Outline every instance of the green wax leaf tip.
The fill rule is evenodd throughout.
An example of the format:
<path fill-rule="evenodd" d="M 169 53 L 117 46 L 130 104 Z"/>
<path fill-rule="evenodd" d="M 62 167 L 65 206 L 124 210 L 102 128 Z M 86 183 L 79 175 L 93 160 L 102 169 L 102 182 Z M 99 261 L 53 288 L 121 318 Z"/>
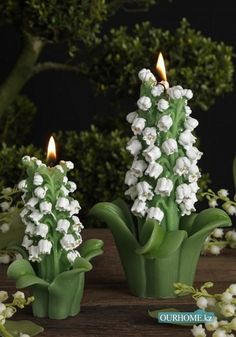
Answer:
<path fill-rule="evenodd" d="M 21 334 L 20 333 L 28 334 L 30 336 L 35 336 L 44 331 L 44 328 L 40 326 L 33 322 L 25 320 L 19 321 L 13 321 L 7 320 L 5 324 L 6 329 L 15 337 L 17 337 Z"/>

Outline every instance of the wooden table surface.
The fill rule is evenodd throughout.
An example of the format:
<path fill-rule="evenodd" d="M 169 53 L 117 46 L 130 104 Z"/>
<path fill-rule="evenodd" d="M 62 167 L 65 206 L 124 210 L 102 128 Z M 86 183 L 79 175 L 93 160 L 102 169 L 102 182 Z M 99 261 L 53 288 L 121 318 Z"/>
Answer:
<path fill-rule="evenodd" d="M 158 324 L 155 320 L 150 318 L 147 313 L 148 309 L 165 308 L 175 307 L 182 311 L 190 311 L 196 309 L 190 296 L 174 299 L 160 300 L 140 299 L 133 296 L 129 293 L 125 280 L 123 272 L 112 236 L 109 230 L 105 229 L 90 229 L 84 231 L 83 239 L 94 238 L 99 238 L 105 241 L 104 255 L 98 257 L 92 261 L 94 267 L 92 271 L 88 272 L 86 278 L 85 291 L 80 314 L 78 316 L 64 320 L 37 319 L 32 317 L 31 308 L 25 308 L 15 316 L 18 319 L 26 319 L 33 320 L 44 327 L 45 331 L 39 337 L 51 336 L 58 337 L 64 336 L 69 337 L 99 337 L 101 336 L 118 337 L 122 336 L 127 337 L 131 336 L 140 337 L 180 337 L 191 336 L 190 329 L 185 327 L 170 326 L 165 324 Z M 236 283 L 236 249 L 227 249 L 219 257 L 212 256 L 200 258 L 196 278 L 195 286 L 200 286 L 202 283 L 210 280 L 215 282 L 215 292 L 222 291 L 232 283 Z M 5 272 L 6 268 L 1 265 L 0 280 L 1 290 L 14 291 L 14 283 L 6 279 Z"/>

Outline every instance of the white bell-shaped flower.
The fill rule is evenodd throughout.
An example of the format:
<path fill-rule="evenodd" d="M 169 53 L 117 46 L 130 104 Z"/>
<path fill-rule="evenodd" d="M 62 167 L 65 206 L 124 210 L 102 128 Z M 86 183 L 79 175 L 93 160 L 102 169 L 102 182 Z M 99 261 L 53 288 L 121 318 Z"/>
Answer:
<path fill-rule="evenodd" d="M 35 228 L 35 232 L 34 234 L 39 236 L 43 238 L 45 238 L 47 236 L 49 229 L 48 225 L 47 225 L 43 223 L 39 223 Z"/>
<path fill-rule="evenodd" d="M 160 195 L 163 196 L 169 196 L 173 189 L 173 184 L 172 180 L 164 177 L 158 179 L 155 189 L 155 193 Z"/>
<path fill-rule="evenodd" d="M 153 87 L 151 91 L 151 94 L 155 97 L 157 97 L 161 95 L 164 91 L 164 86 L 160 84 L 157 84 L 159 85 Z"/>
<path fill-rule="evenodd" d="M 143 129 L 145 128 L 146 120 L 144 118 L 140 118 L 138 117 L 136 118 L 135 118 L 131 126 L 132 132 L 133 130 L 134 135 L 139 135 L 141 134 Z"/>
<path fill-rule="evenodd" d="M 44 201 L 39 204 L 40 212 L 44 214 L 50 214 L 52 210 L 52 203 L 47 201 Z"/>
<path fill-rule="evenodd" d="M 133 214 L 137 216 L 142 217 L 146 214 L 147 208 L 146 202 L 138 199 L 136 199 L 133 204 L 131 210 Z"/>
<path fill-rule="evenodd" d="M 43 183 L 43 178 L 39 173 L 35 173 L 34 177 L 33 178 L 33 185 L 38 186 L 42 185 Z"/>
<path fill-rule="evenodd" d="M 132 170 L 131 172 L 130 170 L 126 172 L 125 179 L 125 184 L 129 186 L 135 185 L 137 183 L 138 179 L 132 172 Z"/>
<path fill-rule="evenodd" d="M 198 180 L 201 176 L 201 174 L 197 165 L 194 165 L 190 166 L 188 173 L 188 178 L 189 182 L 197 182 Z"/>
<path fill-rule="evenodd" d="M 168 94 L 170 98 L 175 99 L 180 99 L 183 95 L 183 88 L 181 86 L 177 85 L 177 86 L 172 87 L 167 90 L 167 94 Z"/>
<path fill-rule="evenodd" d="M 21 245 L 27 249 L 33 244 L 33 240 L 29 239 L 29 238 L 26 234 L 24 237 Z"/>
<path fill-rule="evenodd" d="M 159 120 L 157 125 L 160 131 L 162 131 L 167 132 L 173 124 L 173 121 L 170 115 L 163 115 Z"/>
<path fill-rule="evenodd" d="M 190 166 L 191 168 L 191 163 L 189 159 L 186 157 L 179 157 L 176 161 L 176 163 L 173 169 L 174 173 L 180 175 L 180 176 L 188 174 L 189 170 Z"/>
<path fill-rule="evenodd" d="M 130 197 L 132 201 L 133 200 L 136 198 L 138 194 L 136 186 L 132 186 L 127 190 L 126 190 L 124 194 Z"/>
<path fill-rule="evenodd" d="M 126 117 L 126 121 L 127 119 L 128 123 L 132 124 L 136 117 L 137 118 L 138 117 L 138 113 L 136 111 L 132 111 L 134 112 L 130 112 Z"/>
<path fill-rule="evenodd" d="M 58 198 L 57 202 L 55 207 L 56 207 L 57 210 L 61 211 L 65 211 L 69 210 L 69 206 L 70 204 L 69 199 L 68 199 L 64 197 L 59 197 L 61 198 Z"/>
<path fill-rule="evenodd" d="M 193 95 L 193 94 L 192 90 L 188 89 L 183 89 L 183 96 L 185 96 L 188 100 L 192 99 Z"/>
<path fill-rule="evenodd" d="M 150 98 L 146 96 L 142 96 L 142 98 L 141 96 L 137 102 L 138 108 L 143 111 L 146 111 L 150 109 L 152 105 L 151 100 Z"/>
<path fill-rule="evenodd" d="M 180 135 L 178 140 L 179 144 L 180 144 L 185 148 L 189 146 L 193 146 L 191 145 L 196 141 L 196 137 L 194 136 L 193 135 L 190 130 L 186 129 L 188 130 L 183 131 Z"/>
<path fill-rule="evenodd" d="M 147 168 L 145 172 L 145 175 L 147 175 L 151 177 L 156 179 L 162 174 L 163 170 L 163 166 L 156 162 L 151 162 Z"/>
<path fill-rule="evenodd" d="M 41 261 L 41 257 L 38 255 L 40 254 L 39 247 L 37 246 L 31 245 L 33 246 L 30 246 L 28 250 L 29 252 L 29 260 L 33 262 L 39 262 Z"/>
<path fill-rule="evenodd" d="M 169 103 L 168 101 L 164 99 L 160 99 L 158 103 L 157 102 L 157 106 L 158 110 L 162 112 L 163 111 L 167 110 L 169 107 Z"/>
<path fill-rule="evenodd" d="M 127 144 L 126 148 L 133 156 L 137 156 L 140 152 L 142 148 L 142 144 L 141 143 L 137 138 L 138 137 L 132 137 L 128 143 Z"/>
<path fill-rule="evenodd" d="M 158 207 L 152 207 L 148 209 L 147 214 L 147 219 L 154 219 L 160 222 L 160 224 L 164 217 L 164 212 Z"/>
<path fill-rule="evenodd" d="M 155 161 L 161 157 L 161 152 L 160 148 L 154 145 L 151 145 L 143 151 L 143 155 L 146 161 L 150 163 L 150 162 L 154 162 Z"/>
<path fill-rule="evenodd" d="M 76 250 L 73 250 L 67 253 L 67 258 L 70 263 L 73 264 L 76 258 L 79 257 L 80 257 L 80 253 Z"/>
<path fill-rule="evenodd" d="M 44 198 L 46 195 L 47 189 L 39 186 L 40 187 L 37 187 L 34 191 L 35 198 L 36 197 L 40 199 L 44 199 Z"/>
<path fill-rule="evenodd" d="M 191 116 L 189 115 L 193 112 L 192 111 L 190 107 L 186 105 L 185 108 L 185 112 L 186 116 Z"/>
<path fill-rule="evenodd" d="M 145 181 L 140 181 L 136 186 L 137 193 L 138 195 L 138 199 L 143 201 L 150 200 L 153 198 L 152 186 L 148 183 Z"/>
<path fill-rule="evenodd" d="M 60 219 L 59 221 L 58 219 L 56 230 L 59 232 L 63 233 L 67 233 L 68 230 L 70 226 L 70 221 L 66 219 Z"/>
<path fill-rule="evenodd" d="M 199 123 L 196 119 L 191 117 L 187 117 L 187 119 L 186 119 L 184 124 L 185 128 L 191 131 L 192 131 L 197 127 Z"/>
<path fill-rule="evenodd" d="M 193 162 L 195 162 L 201 159 L 203 153 L 199 151 L 197 147 L 193 146 L 191 146 L 186 149 L 186 154 L 189 159 Z"/>
<path fill-rule="evenodd" d="M 162 144 L 161 148 L 163 152 L 167 155 L 170 155 L 178 151 L 178 146 L 176 140 L 172 138 L 168 138 L 170 139 L 165 140 Z"/>
<path fill-rule="evenodd" d="M 42 254 L 49 254 L 51 253 L 52 245 L 51 241 L 45 239 L 41 239 L 38 243 L 39 253 Z"/>
<path fill-rule="evenodd" d="M 156 140 L 157 136 L 157 132 L 155 127 L 146 127 L 143 131 L 143 139 L 146 143 L 148 145 L 153 145 Z"/>
<path fill-rule="evenodd" d="M 138 75 L 139 79 L 143 82 L 147 82 L 150 81 L 154 83 L 156 83 L 156 79 L 155 77 L 149 69 L 143 68 L 143 69 L 139 71 Z"/>
<path fill-rule="evenodd" d="M 144 160 L 134 160 L 131 167 L 131 171 L 135 176 L 139 178 L 143 176 L 143 173 L 147 167 L 147 165 Z"/>

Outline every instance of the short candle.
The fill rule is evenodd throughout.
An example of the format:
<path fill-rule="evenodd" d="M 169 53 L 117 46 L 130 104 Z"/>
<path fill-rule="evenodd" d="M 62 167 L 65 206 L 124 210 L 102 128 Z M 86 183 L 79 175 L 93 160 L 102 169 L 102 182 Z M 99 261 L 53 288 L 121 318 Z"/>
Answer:
<path fill-rule="evenodd" d="M 22 160 L 28 175 L 27 179 L 21 181 L 18 185 L 19 189 L 24 192 L 22 199 L 24 203 L 24 207 L 20 214 L 22 221 L 26 225 L 25 234 L 22 245 L 28 252 L 30 261 L 38 263 L 38 275 L 41 277 L 50 281 L 54 279 L 56 275 L 64 271 L 69 270 L 75 259 L 80 255 L 76 248 L 82 243 L 81 230 L 83 226 L 77 215 L 81 208 L 79 202 L 70 196 L 77 188 L 75 183 L 68 180 L 67 172 L 73 169 L 74 165 L 71 161 L 60 161 L 59 164 L 52 167 L 47 166 L 35 157 L 24 156 Z M 53 158 L 54 162 L 56 158 L 54 139 L 52 137 L 49 142 L 48 159 L 51 165 Z"/>

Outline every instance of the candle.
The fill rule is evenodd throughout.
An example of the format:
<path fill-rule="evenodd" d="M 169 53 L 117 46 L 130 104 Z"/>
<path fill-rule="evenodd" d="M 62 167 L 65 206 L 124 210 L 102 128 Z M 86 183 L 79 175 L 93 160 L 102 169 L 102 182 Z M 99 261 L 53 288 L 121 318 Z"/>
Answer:
<path fill-rule="evenodd" d="M 187 101 L 193 97 L 192 90 L 184 89 L 178 85 L 170 88 L 167 79 L 163 57 L 160 52 L 157 63 L 156 69 L 161 78 L 161 82 L 157 83 L 155 76 L 147 69 L 142 69 L 139 73 L 139 77 L 142 82 L 141 91 L 141 96 L 137 102 L 138 110 L 127 115 L 127 119 L 130 124 L 134 135 L 128 143 L 127 149 L 134 157 L 133 162 L 125 177 L 125 182 L 129 187 L 125 194 L 133 200 L 133 204 L 131 210 L 133 214 L 142 219 L 155 219 L 168 230 L 178 230 L 180 217 L 195 211 L 194 204 L 197 200 L 196 193 L 199 188 L 197 184 L 200 174 L 197 163 L 202 154 L 194 145 L 196 138 L 191 132 L 198 126 L 198 121 L 190 116 L 191 110 Z"/>
<path fill-rule="evenodd" d="M 16 280 L 16 288 L 23 288 L 30 287 L 30 291 L 35 299 L 32 306 L 34 317 L 48 317 L 54 319 L 63 319 L 69 316 L 74 316 L 80 312 L 80 305 L 83 294 L 85 278 L 85 273 L 92 269 L 91 259 L 103 253 L 103 241 L 96 239 L 90 239 L 82 243 L 81 231 L 83 227 L 78 216 L 81 204 L 70 195 L 76 190 L 76 183 L 68 180 L 67 173 L 75 167 L 71 161 L 60 161 L 58 165 L 52 166 L 52 161 L 56 161 L 56 147 L 53 137 L 49 142 L 47 159 L 50 167 L 34 157 L 26 156 L 22 158 L 27 174 L 27 178 L 21 181 L 18 186 L 22 192 L 23 208 L 20 214 L 22 221 L 25 225 L 25 233 L 22 244 L 26 251 L 20 247 L 15 247 L 23 254 L 24 258 L 13 262 L 9 267 L 7 273 L 8 277 Z"/>
<path fill-rule="evenodd" d="M 198 126 L 198 121 L 190 116 L 191 112 L 188 102 L 193 96 L 192 90 L 182 88 L 180 85 L 169 87 L 162 56 L 160 54 L 156 67 L 161 79 L 159 83 L 149 69 L 142 69 L 138 75 L 142 83 L 140 93 L 140 97 L 137 102 L 138 109 L 127 115 L 127 120 L 131 125 L 133 136 L 129 141 L 126 148 L 133 157 L 133 161 L 125 176 L 125 182 L 128 187 L 125 193 L 132 201 L 131 209 L 123 200 L 116 200 L 112 202 L 100 202 L 93 207 L 90 213 L 106 223 L 111 228 L 129 286 L 132 293 L 141 297 L 167 298 L 177 296 L 174 292 L 174 284 L 180 282 L 192 285 L 201 248 L 206 238 L 214 228 L 230 226 L 231 222 L 226 213 L 219 209 L 210 209 L 204 210 L 198 214 L 191 214 L 195 209 L 196 196 L 200 174 L 197 163 L 203 154 L 194 145 L 196 138 L 192 132 Z"/>
<path fill-rule="evenodd" d="M 53 137 L 51 137 L 49 142 L 47 159 L 51 166 L 47 166 L 36 158 L 27 156 L 23 157 L 23 163 L 26 168 L 28 177 L 20 182 L 18 186 L 20 190 L 24 192 L 23 197 L 24 206 L 20 214 L 22 220 L 25 225 L 25 234 L 22 245 L 28 252 L 30 261 L 37 263 L 38 269 L 38 276 L 51 282 L 59 273 L 70 269 L 76 258 L 80 255 L 76 249 L 82 243 L 81 230 L 83 227 L 77 215 L 80 210 L 79 202 L 70 196 L 76 189 L 76 184 L 68 180 L 67 173 L 75 167 L 71 161 L 60 161 L 59 164 L 52 167 L 52 161 L 56 161 L 56 149 Z"/>

